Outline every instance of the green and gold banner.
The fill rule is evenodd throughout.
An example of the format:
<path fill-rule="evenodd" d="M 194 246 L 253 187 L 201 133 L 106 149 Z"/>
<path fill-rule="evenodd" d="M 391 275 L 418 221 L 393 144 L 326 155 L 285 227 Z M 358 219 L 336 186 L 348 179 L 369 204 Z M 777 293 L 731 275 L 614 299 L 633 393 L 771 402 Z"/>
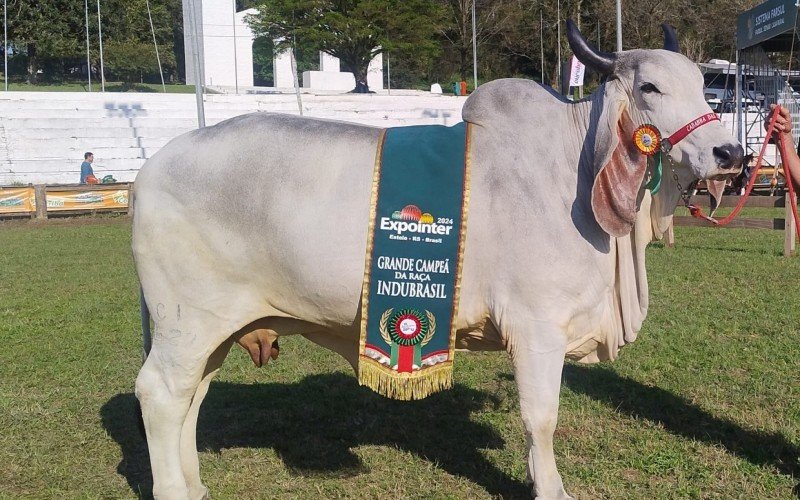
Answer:
<path fill-rule="evenodd" d="M 457 313 L 469 190 L 469 125 L 463 123 L 453 127 L 435 126 L 417 126 L 386 129 L 380 140 L 374 176 L 364 282 L 362 295 L 359 382 L 387 397 L 403 400 L 420 399 L 438 391 L 451 387 Z"/>

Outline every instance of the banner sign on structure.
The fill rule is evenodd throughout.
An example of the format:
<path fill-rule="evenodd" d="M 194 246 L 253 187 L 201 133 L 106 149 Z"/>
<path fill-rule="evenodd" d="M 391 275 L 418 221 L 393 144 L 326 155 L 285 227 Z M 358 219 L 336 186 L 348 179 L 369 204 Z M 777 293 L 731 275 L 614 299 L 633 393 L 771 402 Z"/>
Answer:
<path fill-rule="evenodd" d="M 737 16 L 736 44 L 738 51 L 769 40 L 787 32 L 794 31 L 798 13 L 798 6 L 796 0 L 769 0 Z M 788 47 L 792 46 L 793 34 L 788 43 Z"/>
<path fill-rule="evenodd" d="M 398 127 L 386 130 L 381 139 L 375 167 L 361 312 L 361 330 L 358 374 L 360 383 L 387 397 L 404 400 L 419 399 L 451 386 L 458 300 L 469 188 L 469 125 L 462 123 L 453 127 L 433 126 Z"/>
<path fill-rule="evenodd" d="M 19 213 L 30 213 L 35 212 L 36 208 L 35 197 L 35 191 L 33 187 L 23 187 L 19 188 L 0 188 L 0 214 Z"/>
<path fill-rule="evenodd" d="M 96 209 L 119 209 L 128 207 L 128 189 L 105 189 L 103 190 L 71 191 L 46 191 L 47 211 L 87 210 Z"/>

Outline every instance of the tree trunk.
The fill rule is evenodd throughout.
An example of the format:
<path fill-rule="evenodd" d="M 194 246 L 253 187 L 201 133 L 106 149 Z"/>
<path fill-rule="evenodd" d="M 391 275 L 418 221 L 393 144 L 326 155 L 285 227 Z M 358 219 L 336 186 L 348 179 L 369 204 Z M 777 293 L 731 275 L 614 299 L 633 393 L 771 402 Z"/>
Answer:
<path fill-rule="evenodd" d="M 36 84 L 38 77 L 38 63 L 35 44 L 28 44 L 27 47 L 28 62 L 27 63 L 27 82 L 30 84 Z"/>
<path fill-rule="evenodd" d="M 350 92 L 355 93 L 370 93 L 367 81 L 368 65 L 364 66 L 358 63 L 348 62 L 340 59 L 345 69 L 353 73 L 355 80 L 355 88 Z"/>
<path fill-rule="evenodd" d="M 470 47 L 462 44 L 459 48 L 459 54 L 460 60 L 459 71 L 461 80 L 466 81 L 470 72 Z"/>

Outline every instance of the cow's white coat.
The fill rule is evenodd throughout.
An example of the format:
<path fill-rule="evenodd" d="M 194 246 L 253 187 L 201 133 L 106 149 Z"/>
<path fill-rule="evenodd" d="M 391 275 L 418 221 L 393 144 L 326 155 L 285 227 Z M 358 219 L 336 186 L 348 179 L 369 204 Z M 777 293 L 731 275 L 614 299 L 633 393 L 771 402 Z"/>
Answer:
<path fill-rule="evenodd" d="M 258 318 L 274 318 L 277 335 L 301 334 L 355 362 L 372 176 L 379 128 L 265 113 L 246 115 L 177 138 L 148 161 L 136 179 L 133 247 L 137 271 L 153 319 L 152 348 L 135 384 L 146 428 L 156 498 L 200 498 L 208 492 L 200 481 L 195 440 L 198 407 L 231 344 L 231 334 Z M 593 361 L 616 358 L 619 347 L 635 339 L 647 311 L 648 295 L 643 253 L 647 243 L 664 231 L 679 197 L 670 170 L 665 171 L 663 192 L 652 202 L 641 181 L 632 190 L 640 206 L 632 232 L 612 238 L 597 222 L 591 203 L 593 181 L 620 141 L 616 126 L 626 115 L 634 124 L 653 123 L 667 135 L 708 110 L 702 95 L 702 79 L 696 67 L 681 55 L 661 50 L 620 52 L 614 77 L 585 101 L 569 104 L 530 80 L 500 80 L 483 85 L 465 104 L 464 120 L 474 124 L 472 181 L 461 300 L 457 321 L 460 347 L 507 350 L 512 356 L 529 447 L 528 468 L 538 499 L 567 498 L 555 464 L 552 439 L 556 423 L 561 372 L 565 357 Z M 721 175 L 711 149 L 734 141 L 718 122 L 696 130 L 672 151 L 684 187 L 693 178 Z M 660 94 L 641 92 L 646 81 L 658 87 Z"/>

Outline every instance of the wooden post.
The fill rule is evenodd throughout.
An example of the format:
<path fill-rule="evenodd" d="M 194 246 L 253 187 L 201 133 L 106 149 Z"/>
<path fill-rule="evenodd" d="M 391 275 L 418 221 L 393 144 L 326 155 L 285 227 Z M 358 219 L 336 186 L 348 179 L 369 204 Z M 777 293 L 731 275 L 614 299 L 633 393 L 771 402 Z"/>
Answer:
<path fill-rule="evenodd" d="M 47 219 L 47 208 L 46 189 L 46 185 L 35 185 L 34 190 L 36 206 L 36 219 Z"/>
<path fill-rule="evenodd" d="M 670 224 L 665 234 L 665 243 L 668 248 L 673 248 L 675 244 L 674 229 L 674 219 Z"/>
<path fill-rule="evenodd" d="M 784 225 L 785 237 L 784 256 L 789 257 L 795 255 L 797 234 L 794 218 L 797 216 L 793 211 L 790 196 L 787 191 L 785 198 L 785 220 Z"/>
<path fill-rule="evenodd" d="M 135 203 L 134 196 L 133 183 L 128 183 L 127 187 L 128 191 L 128 204 L 127 215 L 131 216 L 133 215 L 134 207 L 134 201 Z"/>

